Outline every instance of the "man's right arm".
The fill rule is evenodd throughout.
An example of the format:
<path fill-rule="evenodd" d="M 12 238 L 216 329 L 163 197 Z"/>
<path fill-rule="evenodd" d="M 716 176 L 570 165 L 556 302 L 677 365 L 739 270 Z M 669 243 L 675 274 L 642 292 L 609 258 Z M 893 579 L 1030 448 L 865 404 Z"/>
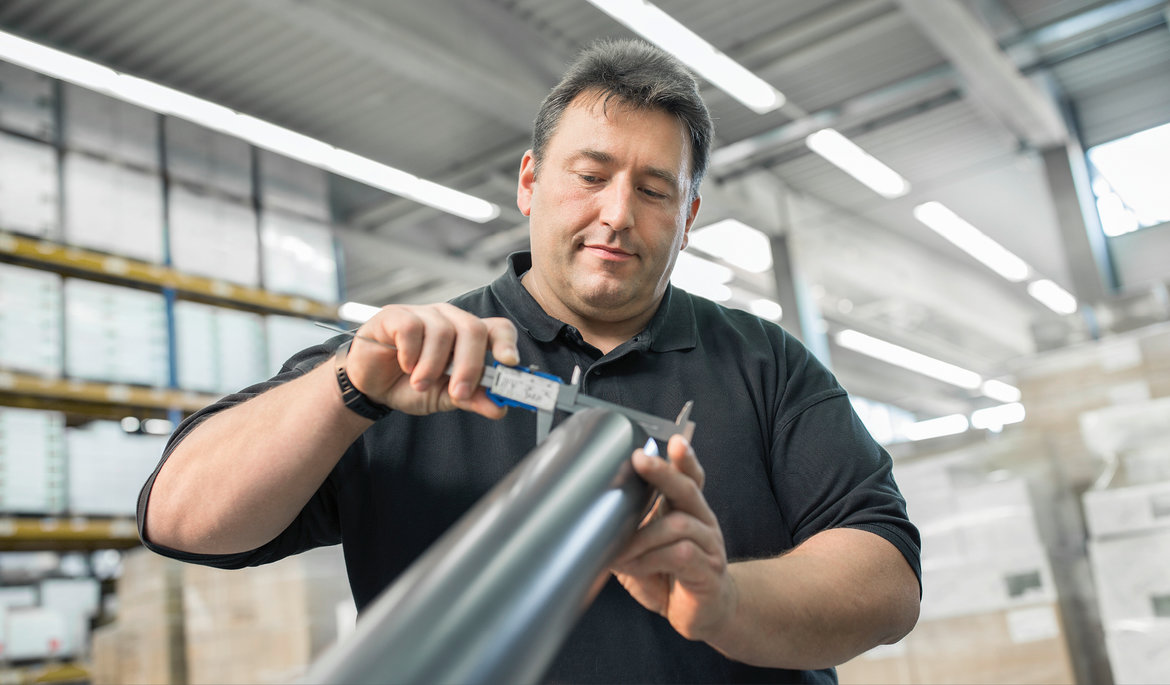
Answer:
<path fill-rule="evenodd" d="M 144 513 L 144 531 L 149 541 L 172 549 L 199 554 L 228 554 L 253 550 L 278 536 L 296 517 L 350 445 L 373 423 L 344 406 L 336 376 L 337 359 L 332 359 L 299 377 L 207 419 L 191 430 L 174 449 L 157 474 Z M 385 344 L 355 339 L 343 363 L 354 386 L 370 398 L 395 410 L 418 415 L 461 408 L 496 419 L 504 412 L 491 402 L 478 384 L 488 349 L 501 363 L 518 364 L 515 327 L 506 319 L 480 319 L 451 305 L 389 306 L 361 327 L 359 335 Z M 451 378 L 443 382 L 449 364 Z"/>

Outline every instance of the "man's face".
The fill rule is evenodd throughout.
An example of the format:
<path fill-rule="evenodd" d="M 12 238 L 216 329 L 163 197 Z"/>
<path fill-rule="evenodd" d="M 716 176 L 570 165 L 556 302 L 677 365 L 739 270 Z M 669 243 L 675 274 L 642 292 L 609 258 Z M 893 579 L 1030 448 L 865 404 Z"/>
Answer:
<path fill-rule="evenodd" d="M 518 206 L 530 219 L 533 267 L 525 282 L 552 316 L 583 322 L 621 322 L 643 315 L 658 303 L 667 286 L 678 253 L 685 247 L 689 230 L 699 206 L 699 199 L 689 201 L 690 144 L 684 126 L 674 117 L 658 110 L 634 110 L 614 99 L 604 108 L 601 100 L 587 93 L 579 97 L 567 108 L 546 147 L 538 176 L 531 150 L 524 157 L 519 179 Z"/>

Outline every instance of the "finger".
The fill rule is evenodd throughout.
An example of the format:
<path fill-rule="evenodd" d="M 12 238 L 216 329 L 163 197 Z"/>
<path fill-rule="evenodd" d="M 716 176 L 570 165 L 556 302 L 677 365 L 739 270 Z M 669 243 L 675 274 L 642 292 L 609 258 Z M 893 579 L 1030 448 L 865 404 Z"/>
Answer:
<path fill-rule="evenodd" d="M 414 314 L 423 322 L 423 331 L 421 348 L 416 363 L 410 373 L 411 388 L 419 392 L 425 392 L 431 388 L 436 380 L 445 375 L 456 337 L 456 327 L 443 312 L 433 307 L 421 307 L 414 310 Z"/>
<path fill-rule="evenodd" d="M 654 550 L 671 546 L 686 541 L 693 543 L 706 553 L 715 556 L 723 555 L 723 540 L 718 530 L 685 513 L 674 511 L 650 523 L 637 531 L 620 555 L 618 560 L 631 560 L 644 555 Z"/>
<path fill-rule="evenodd" d="M 635 451 L 632 461 L 636 472 L 650 485 L 658 490 L 668 501 L 672 510 L 684 511 L 711 525 L 718 525 L 715 516 L 704 498 L 697 482 L 674 465 L 673 461 L 667 461 L 647 455 L 640 449 Z"/>
<path fill-rule="evenodd" d="M 487 328 L 489 342 L 493 357 L 502 364 L 509 365 L 516 365 L 520 363 L 517 342 L 517 331 L 514 324 L 510 320 L 500 317 L 496 317 L 482 320 Z"/>
<path fill-rule="evenodd" d="M 701 491 L 705 482 L 705 473 L 690 443 L 684 436 L 677 434 L 672 436 L 668 442 L 667 451 L 667 456 L 670 462 L 677 468 L 695 481 Z"/>
<path fill-rule="evenodd" d="M 448 386 L 449 395 L 458 407 L 469 403 L 482 376 L 488 337 L 488 329 L 484 321 L 473 315 L 451 307 L 451 311 L 445 312 L 455 329 L 454 349 L 450 366 L 450 380 Z"/>
<path fill-rule="evenodd" d="M 662 574 L 671 576 L 675 581 L 691 586 L 712 582 L 726 567 L 725 561 L 721 556 L 709 554 L 692 540 L 682 540 L 670 545 L 656 548 L 636 557 L 614 565 L 615 572 L 637 576 L 645 576 L 653 574 Z"/>

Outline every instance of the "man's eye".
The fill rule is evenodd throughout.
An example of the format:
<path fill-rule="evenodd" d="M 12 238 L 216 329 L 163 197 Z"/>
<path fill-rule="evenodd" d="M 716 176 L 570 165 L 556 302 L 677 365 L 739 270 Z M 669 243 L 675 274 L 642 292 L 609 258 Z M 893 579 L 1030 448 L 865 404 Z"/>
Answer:
<path fill-rule="evenodd" d="M 599 177 L 591 175 L 585 174 L 578 175 L 582 181 L 589 183 L 595 183 L 601 180 Z"/>
<path fill-rule="evenodd" d="M 642 188 L 643 192 L 650 197 L 656 199 L 662 199 L 668 196 L 648 188 Z"/>

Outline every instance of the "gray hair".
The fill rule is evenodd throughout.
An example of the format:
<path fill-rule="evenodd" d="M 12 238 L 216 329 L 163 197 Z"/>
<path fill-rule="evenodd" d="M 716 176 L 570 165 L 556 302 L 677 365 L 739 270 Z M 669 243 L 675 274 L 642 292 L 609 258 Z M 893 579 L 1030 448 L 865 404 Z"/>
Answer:
<path fill-rule="evenodd" d="M 691 146 L 690 199 L 696 198 L 708 165 L 713 126 L 709 113 L 699 93 L 697 82 L 681 63 L 665 52 L 641 40 L 601 40 L 587 47 L 569 68 L 560 82 L 543 101 L 534 122 L 532 146 L 536 170 L 538 174 L 544 152 L 565 110 L 576 97 L 585 92 L 596 93 L 605 105 L 614 97 L 622 104 L 637 109 L 654 109 L 675 116 L 687 129 Z"/>

